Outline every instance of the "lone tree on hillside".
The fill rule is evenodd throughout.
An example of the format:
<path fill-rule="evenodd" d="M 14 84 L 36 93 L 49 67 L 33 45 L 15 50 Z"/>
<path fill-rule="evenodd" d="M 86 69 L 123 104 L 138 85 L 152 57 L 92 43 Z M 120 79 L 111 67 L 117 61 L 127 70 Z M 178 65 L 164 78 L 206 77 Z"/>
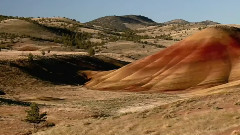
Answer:
<path fill-rule="evenodd" d="M 40 114 L 39 107 L 36 103 L 32 103 L 30 106 L 30 110 L 25 111 L 27 112 L 26 120 L 25 118 L 25 120 L 30 123 L 38 124 L 42 122 L 45 122 L 47 118 L 46 115 L 48 114 L 45 112 Z"/>

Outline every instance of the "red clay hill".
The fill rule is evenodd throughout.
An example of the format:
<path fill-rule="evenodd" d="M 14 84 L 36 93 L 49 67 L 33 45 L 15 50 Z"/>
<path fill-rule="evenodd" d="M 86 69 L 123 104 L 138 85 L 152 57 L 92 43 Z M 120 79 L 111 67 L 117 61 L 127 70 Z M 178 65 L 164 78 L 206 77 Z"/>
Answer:
<path fill-rule="evenodd" d="M 240 29 L 232 27 L 222 26 L 218 26 L 203 30 L 175 44 L 170 47 L 155 54 L 142 59 L 125 66 L 117 70 L 99 73 L 94 75 L 91 80 L 86 85 L 88 88 L 100 90 L 110 90 L 133 91 L 147 91 L 151 92 L 174 91 L 186 90 L 213 86 L 233 81 L 240 80 Z"/>

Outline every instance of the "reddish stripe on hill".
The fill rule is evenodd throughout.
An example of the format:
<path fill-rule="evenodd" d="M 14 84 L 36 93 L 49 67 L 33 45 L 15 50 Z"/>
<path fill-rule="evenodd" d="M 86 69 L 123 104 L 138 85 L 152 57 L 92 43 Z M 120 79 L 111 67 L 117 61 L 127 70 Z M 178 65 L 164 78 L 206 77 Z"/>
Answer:
<path fill-rule="evenodd" d="M 114 90 L 137 91 L 150 91 L 154 92 L 169 91 L 175 91 L 198 88 L 201 87 L 208 87 L 226 83 L 231 81 L 240 80 L 240 30 L 236 28 L 224 27 L 217 27 L 215 28 L 208 28 L 185 39 L 160 52 L 125 66 L 115 71 L 100 73 L 93 76 L 92 80 L 87 83 L 86 87 L 99 90 Z"/>

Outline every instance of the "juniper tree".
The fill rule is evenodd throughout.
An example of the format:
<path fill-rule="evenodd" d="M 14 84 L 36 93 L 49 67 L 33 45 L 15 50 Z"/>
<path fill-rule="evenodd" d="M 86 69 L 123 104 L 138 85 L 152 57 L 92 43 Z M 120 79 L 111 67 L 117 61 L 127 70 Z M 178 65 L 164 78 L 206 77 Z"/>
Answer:
<path fill-rule="evenodd" d="M 38 124 L 42 122 L 46 121 L 47 117 L 46 118 L 47 113 L 46 112 L 42 113 L 40 113 L 40 111 L 39 107 L 36 103 L 32 103 L 30 106 L 30 110 L 25 111 L 27 112 L 26 120 L 25 118 L 25 120 L 30 123 Z"/>

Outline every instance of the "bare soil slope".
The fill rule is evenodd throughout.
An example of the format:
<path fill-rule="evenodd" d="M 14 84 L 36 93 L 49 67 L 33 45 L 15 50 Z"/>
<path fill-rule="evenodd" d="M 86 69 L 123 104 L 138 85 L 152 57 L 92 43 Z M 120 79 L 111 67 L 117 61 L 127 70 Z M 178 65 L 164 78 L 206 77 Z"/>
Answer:
<path fill-rule="evenodd" d="M 114 90 L 137 91 L 149 91 L 153 92 L 160 91 L 176 91 L 188 89 L 193 89 L 201 87 L 208 87 L 238 80 L 240 79 L 238 58 L 240 57 L 240 43 L 239 45 L 240 30 L 236 28 L 222 27 L 216 27 L 214 28 L 209 28 L 191 36 L 162 51 L 158 52 L 158 53 L 132 63 L 118 70 L 109 72 L 108 73 L 104 72 L 104 75 L 100 73 L 92 78 L 92 79 L 86 86 L 89 88 L 101 90 Z"/>

